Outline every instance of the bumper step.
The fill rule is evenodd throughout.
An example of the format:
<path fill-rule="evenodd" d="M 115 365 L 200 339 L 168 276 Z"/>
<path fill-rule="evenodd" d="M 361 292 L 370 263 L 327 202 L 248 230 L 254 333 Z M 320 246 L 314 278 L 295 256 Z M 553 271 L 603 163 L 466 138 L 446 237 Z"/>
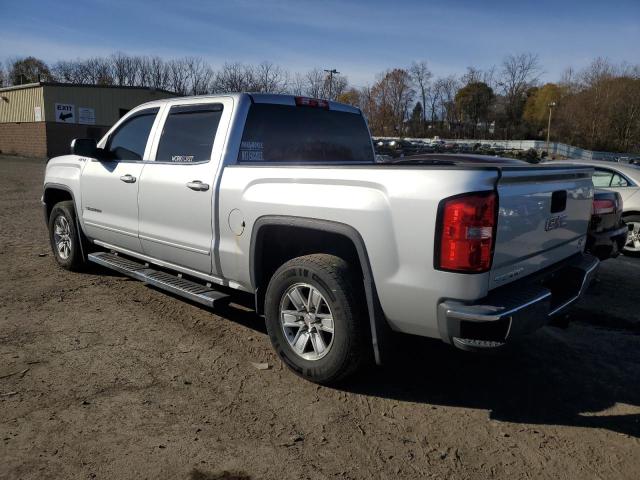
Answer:
<path fill-rule="evenodd" d="M 146 265 L 120 256 L 113 253 L 102 252 L 88 254 L 88 260 L 92 262 L 153 286 L 180 296 L 209 307 L 213 307 L 222 303 L 226 304 L 230 300 L 229 295 L 199 283 L 162 271 L 153 269 Z"/>
<path fill-rule="evenodd" d="M 470 339 L 454 337 L 453 342 L 455 346 L 463 350 L 478 351 L 485 350 L 489 350 L 499 348 L 505 345 L 505 342 L 494 341 L 490 340 L 486 340 Z"/>

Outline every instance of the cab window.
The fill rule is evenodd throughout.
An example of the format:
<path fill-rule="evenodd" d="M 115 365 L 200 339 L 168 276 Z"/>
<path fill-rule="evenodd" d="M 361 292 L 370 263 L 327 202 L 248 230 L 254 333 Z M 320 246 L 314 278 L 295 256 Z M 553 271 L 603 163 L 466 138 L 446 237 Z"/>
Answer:
<path fill-rule="evenodd" d="M 302 106 L 293 106 L 276 104 L 256 103 L 250 107 L 244 129 L 237 162 L 282 162 L 355 163 L 374 162 L 374 154 L 368 129 L 364 117 L 357 113 Z"/>
<path fill-rule="evenodd" d="M 207 104 L 203 105 L 184 105 L 171 107 L 163 128 L 156 156 L 156 161 L 179 163 L 190 163 L 210 160 L 214 142 L 223 109 L 222 104 Z"/>
<path fill-rule="evenodd" d="M 159 109 L 155 108 L 138 112 L 130 117 L 121 124 L 110 136 L 106 147 L 107 157 L 112 160 L 128 160 L 141 161 L 143 157 L 149 135 Z"/>

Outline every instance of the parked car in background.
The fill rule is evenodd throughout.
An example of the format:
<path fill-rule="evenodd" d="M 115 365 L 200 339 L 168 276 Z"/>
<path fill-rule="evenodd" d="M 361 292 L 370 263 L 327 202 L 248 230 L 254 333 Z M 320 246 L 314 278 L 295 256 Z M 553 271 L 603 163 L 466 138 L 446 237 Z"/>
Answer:
<path fill-rule="evenodd" d="M 601 260 L 605 260 L 609 258 L 613 258 L 619 255 L 626 243 L 628 235 L 628 229 L 622 218 L 623 206 L 621 195 L 617 192 L 606 190 L 596 190 L 594 194 L 593 207 L 591 219 L 587 238 L 586 251 L 596 256 Z"/>
<path fill-rule="evenodd" d="M 628 227 L 629 232 L 623 252 L 632 255 L 640 255 L 640 192 L 640 167 L 630 164 L 593 160 L 589 161 L 581 160 L 554 160 L 545 163 L 556 165 L 578 165 L 594 167 L 593 183 L 595 188 L 618 192 L 621 196 L 623 203 L 622 217 Z"/>

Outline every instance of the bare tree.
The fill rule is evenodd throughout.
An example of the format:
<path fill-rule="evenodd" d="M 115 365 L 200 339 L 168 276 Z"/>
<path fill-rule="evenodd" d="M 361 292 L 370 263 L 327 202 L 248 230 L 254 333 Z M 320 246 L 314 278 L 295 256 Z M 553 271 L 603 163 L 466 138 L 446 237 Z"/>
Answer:
<path fill-rule="evenodd" d="M 441 89 L 440 84 L 441 86 L 442 79 L 438 78 L 432 83 L 430 85 L 427 91 L 427 102 L 424 107 L 425 113 L 426 116 L 426 110 L 428 109 L 430 116 L 430 122 L 432 126 L 435 126 L 436 121 L 438 117 L 438 106 L 440 102 Z"/>
<path fill-rule="evenodd" d="M 125 54 L 121 52 L 117 52 L 110 57 L 112 68 L 112 75 L 114 79 L 114 83 L 119 86 L 127 85 L 128 81 L 129 71 L 128 67 L 129 65 L 128 58 Z"/>
<path fill-rule="evenodd" d="M 467 85 L 471 83 L 478 83 L 483 81 L 483 74 L 482 70 L 472 66 L 468 66 L 465 73 L 460 77 L 460 81 L 463 85 Z"/>
<path fill-rule="evenodd" d="M 188 90 L 188 76 L 184 60 L 178 59 L 173 59 L 168 62 L 168 82 L 170 90 L 180 95 L 186 95 Z"/>
<path fill-rule="evenodd" d="M 236 92 L 249 91 L 254 83 L 253 73 L 252 69 L 239 62 L 234 63 L 225 63 L 221 69 L 215 73 L 214 79 L 212 85 L 212 91 L 217 93 L 228 92 Z"/>
<path fill-rule="evenodd" d="M 92 57 L 79 63 L 80 71 L 81 71 L 82 83 L 98 85 L 113 85 L 113 79 L 111 66 L 107 59 L 100 57 Z"/>
<path fill-rule="evenodd" d="M 79 61 L 57 61 L 52 68 L 52 74 L 54 79 L 59 82 L 79 84 L 83 83 L 83 73 L 81 70 Z"/>
<path fill-rule="evenodd" d="M 185 69 L 187 86 L 188 90 L 191 95 L 200 95 L 209 92 L 213 76 L 213 72 L 207 63 L 201 57 L 187 57 L 183 59 L 183 64 Z"/>
<path fill-rule="evenodd" d="M 408 117 L 409 106 L 413 100 L 415 93 L 412 87 L 410 74 L 407 70 L 396 68 L 382 73 L 376 83 L 371 90 L 371 95 L 375 103 L 370 120 L 374 130 L 383 134 L 387 134 L 403 136 L 405 129 L 405 122 Z"/>
<path fill-rule="evenodd" d="M 517 124 L 521 118 L 526 100 L 526 91 L 537 82 L 541 71 L 539 60 L 537 55 L 530 53 L 523 53 L 516 55 L 509 55 L 503 60 L 501 74 L 501 80 L 498 84 L 502 89 L 505 100 L 506 113 L 508 125 L 507 128 L 507 137 L 510 137 L 512 130 Z"/>
<path fill-rule="evenodd" d="M 582 86 L 591 87 L 604 80 L 613 78 L 615 76 L 623 74 L 622 69 L 614 65 L 607 59 L 602 57 L 598 57 L 592 61 L 592 62 L 588 67 L 581 71 L 578 78 Z"/>
<path fill-rule="evenodd" d="M 122 86 L 140 86 L 145 81 L 144 62 L 141 57 L 127 55 L 121 52 L 118 52 L 111 56 L 110 59 L 113 79 L 115 85 Z"/>
<path fill-rule="evenodd" d="M 291 94 L 301 96 L 306 94 L 306 76 L 298 72 L 296 72 L 291 78 L 289 82 L 288 89 Z"/>
<path fill-rule="evenodd" d="M 448 130 L 452 130 L 457 121 L 457 110 L 455 100 L 455 96 L 460 87 L 459 83 L 455 76 L 455 74 L 439 79 L 438 86 L 438 97 L 440 114 L 441 118 L 446 125 Z"/>
<path fill-rule="evenodd" d="M 325 90 L 326 76 L 324 71 L 318 68 L 315 68 L 306 73 L 305 77 L 306 81 L 306 85 L 304 93 L 306 95 L 315 98 L 323 98 Z"/>
<path fill-rule="evenodd" d="M 498 77 L 498 73 L 497 69 L 495 65 L 494 65 L 482 71 L 482 82 L 488 85 L 491 89 L 495 91 L 498 87 L 499 80 Z"/>
<path fill-rule="evenodd" d="M 492 66 L 485 70 L 472 66 L 468 66 L 465 73 L 460 78 L 460 83 L 464 86 L 473 83 L 484 83 L 494 90 L 498 84 L 496 76 L 496 67 Z"/>
<path fill-rule="evenodd" d="M 296 94 L 303 95 L 315 98 L 324 98 L 334 100 L 344 93 L 348 87 L 348 80 L 346 76 L 339 74 L 333 74 L 331 78 L 323 69 L 315 68 L 302 75 L 298 74 L 294 75 L 292 84 L 290 90 Z"/>
<path fill-rule="evenodd" d="M 413 82 L 416 86 L 422 102 L 422 121 L 423 125 L 426 124 L 426 109 L 428 93 L 432 74 L 428 67 L 427 63 L 424 61 L 419 62 L 413 62 L 409 70 L 410 75 Z"/>
<path fill-rule="evenodd" d="M 256 67 L 252 69 L 252 79 L 254 83 L 251 87 L 251 91 L 267 93 L 283 93 L 287 90 L 288 78 L 288 73 L 280 67 L 270 62 L 264 61 Z"/>
<path fill-rule="evenodd" d="M 148 57 L 146 61 L 149 74 L 149 86 L 158 89 L 169 89 L 170 70 L 168 64 L 159 57 L 158 56 Z"/>
<path fill-rule="evenodd" d="M 574 68 L 570 66 L 565 69 L 562 74 L 560 78 L 559 84 L 568 87 L 574 87 L 576 84 L 576 73 Z"/>
<path fill-rule="evenodd" d="M 336 100 L 339 96 L 343 94 L 348 87 L 348 80 L 346 76 L 339 74 L 334 74 L 332 75 L 326 74 L 322 92 L 322 98 L 326 98 L 332 100 Z"/>

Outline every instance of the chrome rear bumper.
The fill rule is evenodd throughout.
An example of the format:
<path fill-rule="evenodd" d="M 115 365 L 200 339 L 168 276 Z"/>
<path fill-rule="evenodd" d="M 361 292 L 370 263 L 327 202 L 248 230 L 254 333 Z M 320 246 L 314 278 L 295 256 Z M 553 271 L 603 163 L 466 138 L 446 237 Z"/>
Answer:
<path fill-rule="evenodd" d="M 471 303 L 452 300 L 447 300 L 440 303 L 438 312 L 440 333 L 444 341 L 465 348 L 467 344 L 477 348 L 495 347 L 501 345 L 511 338 L 531 332 L 547 324 L 553 317 L 562 313 L 582 296 L 597 270 L 600 261 L 595 257 L 585 254 L 578 254 L 560 265 L 494 290 L 486 297 Z"/>

